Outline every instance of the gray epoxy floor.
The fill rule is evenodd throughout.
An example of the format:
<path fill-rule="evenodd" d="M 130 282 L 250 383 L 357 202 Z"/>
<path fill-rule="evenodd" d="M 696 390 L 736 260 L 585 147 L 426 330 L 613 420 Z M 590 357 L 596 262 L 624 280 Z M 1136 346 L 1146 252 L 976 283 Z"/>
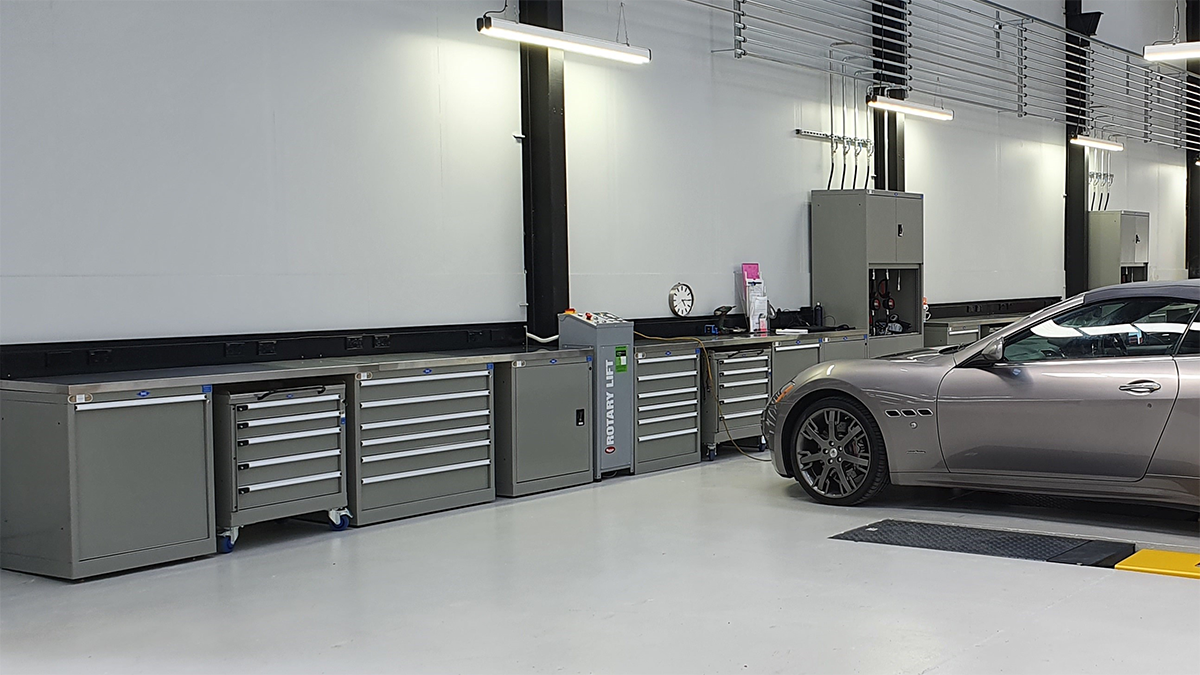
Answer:
<path fill-rule="evenodd" d="M 0 673 L 326 672 L 871 673 L 1200 673 L 1200 582 L 1162 576 L 828 540 L 829 536 L 881 518 L 895 517 L 1124 539 L 1187 549 L 1200 548 L 1195 517 L 1155 510 L 1045 508 L 1026 501 L 938 490 L 893 490 L 870 506 L 842 509 L 818 506 L 765 465 L 734 454 L 707 464 L 338 533 L 304 523 L 268 524 L 246 530 L 235 553 L 74 584 L 6 572 L 0 574 Z"/>

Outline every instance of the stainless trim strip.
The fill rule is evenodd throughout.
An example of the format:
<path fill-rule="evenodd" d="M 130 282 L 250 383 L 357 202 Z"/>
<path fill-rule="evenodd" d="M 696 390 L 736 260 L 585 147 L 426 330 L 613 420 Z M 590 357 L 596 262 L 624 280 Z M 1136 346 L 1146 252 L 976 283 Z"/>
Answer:
<path fill-rule="evenodd" d="M 732 375 L 750 374 L 752 373 L 769 372 L 770 369 L 766 367 L 760 368 L 753 368 L 724 371 L 719 372 L 721 376 Z"/>
<path fill-rule="evenodd" d="M 341 426 L 331 428 L 272 435 L 242 439 L 238 439 L 239 444 L 251 445 L 319 436 L 337 434 L 341 433 Z"/>
<path fill-rule="evenodd" d="M 691 371 L 682 371 L 652 375 L 638 376 L 636 381 L 651 381 L 696 376 L 699 372 L 695 370 Z"/>
<path fill-rule="evenodd" d="M 288 456 L 242 462 L 238 462 L 238 469 L 247 469 L 291 463 L 341 455 L 341 449 L 327 450 Z"/>
<path fill-rule="evenodd" d="M 479 447 L 485 447 L 491 444 L 491 440 L 485 440 L 481 441 L 477 441 L 429 447 L 425 448 L 374 455 L 369 455 L 362 458 L 361 463 L 365 464 L 375 462 L 436 453 L 464 449 Z"/>
<path fill-rule="evenodd" d="M 401 398 L 362 402 L 359 406 L 363 409 L 400 405 L 463 399 L 490 396 L 490 390 L 479 390 L 474 391 Z"/>
<path fill-rule="evenodd" d="M 738 363 L 760 361 L 765 361 L 769 359 L 769 356 L 765 355 L 761 356 L 732 358 L 723 360 L 718 359 L 721 364 Z"/>
<path fill-rule="evenodd" d="M 769 378 L 763 378 L 763 379 L 732 382 L 726 383 L 724 382 L 720 383 L 720 387 L 727 388 L 745 386 L 760 384 L 769 384 Z"/>
<path fill-rule="evenodd" d="M 691 387 L 689 388 L 684 388 L 652 392 L 640 393 L 636 394 L 638 399 L 647 398 L 653 398 L 681 394 L 698 392 L 698 387 Z"/>
<path fill-rule="evenodd" d="M 287 399 L 275 401 L 264 401 L 241 404 L 235 404 L 240 408 L 244 407 L 247 410 L 280 407 L 335 400 L 340 400 L 341 394 L 330 394 L 310 397 Z"/>
<path fill-rule="evenodd" d="M 659 357 L 646 358 L 637 360 L 637 364 L 645 364 L 669 362 L 689 360 L 694 360 L 698 359 L 698 354 L 692 353 L 694 354 L 686 355 Z"/>
<path fill-rule="evenodd" d="M 776 346 L 775 350 L 779 352 L 788 351 L 810 349 L 814 349 L 820 347 L 819 343 L 812 343 L 810 344 L 795 344 L 783 346 Z"/>
<path fill-rule="evenodd" d="M 490 376 L 491 370 L 481 370 L 479 371 L 471 371 L 452 373 L 400 377 L 396 378 L 363 380 L 358 383 L 362 387 L 368 387 L 394 384 L 418 382 L 444 380 L 463 379 Z"/>
<path fill-rule="evenodd" d="M 426 475 L 434 474 L 489 465 L 492 461 L 488 459 L 438 467 L 434 467 L 423 469 L 371 477 L 363 478 L 361 483 L 364 485 Z"/>
<path fill-rule="evenodd" d="M 980 334 L 980 328 L 971 329 L 953 330 L 948 331 L 948 335 L 952 336 L 968 334 Z"/>
<path fill-rule="evenodd" d="M 366 430 L 416 425 L 427 423 L 489 416 L 492 412 L 488 409 L 483 409 L 456 413 L 385 421 L 362 424 L 359 428 Z"/>
<path fill-rule="evenodd" d="M 255 492 L 258 491 L 320 481 L 340 477 L 342 473 L 339 471 L 268 482 L 242 486 L 238 488 L 239 493 Z"/>
<path fill-rule="evenodd" d="M 692 406 L 700 403 L 696 398 L 682 401 L 666 403 L 641 406 L 637 408 L 637 412 L 647 412 L 655 410 L 666 409 L 676 407 Z"/>
<path fill-rule="evenodd" d="M 727 399 L 720 399 L 720 403 L 725 404 L 742 402 L 756 400 L 764 400 L 769 398 L 770 394 L 763 394 L 759 395 L 753 395 L 729 398 Z"/>
<path fill-rule="evenodd" d="M 111 409 L 169 404 L 202 401 L 207 400 L 208 394 L 195 394 L 154 398 L 149 398 L 91 403 L 75 404 L 75 411 Z"/>
<path fill-rule="evenodd" d="M 750 411 L 725 415 L 721 415 L 721 419 L 728 420 L 756 416 L 761 416 L 763 409 Z"/>
<path fill-rule="evenodd" d="M 262 426 L 267 426 L 322 419 L 331 418 L 339 418 L 342 414 L 340 410 L 329 411 L 288 416 L 239 421 L 235 424 L 240 428 L 250 428 Z"/>
<path fill-rule="evenodd" d="M 643 442 L 698 433 L 698 428 L 693 428 L 685 430 L 668 432 L 638 437 L 638 442 Z"/>
<path fill-rule="evenodd" d="M 414 440 L 421 440 L 431 438 L 436 438 L 490 430 L 490 425 L 478 425 L 471 427 L 462 427 L 451 429 L 399 436 L 386 437 L 377 439 L 362 440 L 360 444 L 364 447 Z"/>
<path fill-rule="evenodd" d="M 691 412 L 646 419 L 638 420 L 638 425 L 648 424 L 685 419 L 698 417 L 699 412 Z"/>

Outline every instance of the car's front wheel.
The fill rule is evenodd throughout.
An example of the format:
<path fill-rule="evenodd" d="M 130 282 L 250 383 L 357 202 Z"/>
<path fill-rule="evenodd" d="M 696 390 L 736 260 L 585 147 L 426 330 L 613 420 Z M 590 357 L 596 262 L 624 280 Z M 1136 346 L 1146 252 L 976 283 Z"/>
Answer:
<path fill-rule="evenodd" d="M 801 414 L 800 421 L 796 426 L 793 447 L 793 474 L 802 487 L 816 502 L 837 505 L 855 505 L 869 499 L 881 490 L 888 481 L 887 459 L 882 433 L 871 415 L 861 403 L 848 397 L 832 396 L 813 401 Z"/>

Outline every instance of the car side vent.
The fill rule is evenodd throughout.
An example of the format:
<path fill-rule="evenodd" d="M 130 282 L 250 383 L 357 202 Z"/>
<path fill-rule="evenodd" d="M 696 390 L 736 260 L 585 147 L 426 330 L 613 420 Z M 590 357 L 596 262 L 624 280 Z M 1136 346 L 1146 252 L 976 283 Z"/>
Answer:
<path fill-rule="evenodd" d="M 901 417 L 901 412 L 897 410 L 886 410 L 885 413 L 888 417 L 896 418 Z"/>
<path fill-rule="evenodd" d="M 905 409 L 901 411 L 904 417 L 915 417 L 919 415 L 915 410 L 909 409 Z"/>
<path fill-rule="evenodd" d="M 920 416 L 928 417 L 933 416 L 933 411 L 929 409 L 918 409 L 917 412 Z"/>

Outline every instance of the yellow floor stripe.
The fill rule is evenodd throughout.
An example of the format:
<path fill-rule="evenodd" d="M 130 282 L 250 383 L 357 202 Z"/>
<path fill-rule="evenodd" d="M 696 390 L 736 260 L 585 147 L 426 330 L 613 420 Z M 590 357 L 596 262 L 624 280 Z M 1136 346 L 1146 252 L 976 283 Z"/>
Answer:
<path fill-rule="evenodd" d="M 1183 552 L 1143 549 L 1115 565 L 1116 569 L 1151 573 L 1191 578 L 1200 579 L 1200 554 Z"/>

